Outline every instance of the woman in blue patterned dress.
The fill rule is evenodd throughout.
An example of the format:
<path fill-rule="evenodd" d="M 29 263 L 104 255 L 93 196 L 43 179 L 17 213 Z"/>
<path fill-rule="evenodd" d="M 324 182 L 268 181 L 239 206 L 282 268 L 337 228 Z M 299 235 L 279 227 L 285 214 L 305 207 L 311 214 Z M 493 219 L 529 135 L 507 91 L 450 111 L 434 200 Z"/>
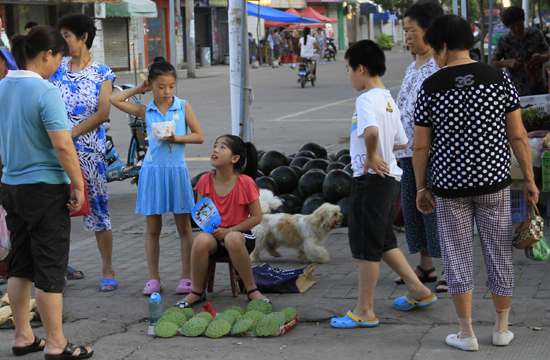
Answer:
<path fill-rule="evenodd" d="M 89 52 L 94 40 L 96 29 L 91 19 L 83 14 L 72 14 L 64 17 L 59 20 L 57 27 L 69 45 L 71 60 L 62 64 L 50 79 L 60 90 L 65 103 L 67 112 L 72 128 L 72 136 L 84 175 L 89 199 L 91 215 L 84 215 L 84 230 L 89 231 L 94 231 L 103 263 L 102 269 L 103 277 L 100 288 L 102 292 L 115 290 L 117 286 L 112 260 L 113 238 L 110 215 L 107 208 L 108 197 L 107 190 L 106 171 L 107 167 L 105 158 L 106 148 L 104 122 L 108 121 L 110 108 L 109 98 L 112 93 L 112 84 L 115 79 L 115 75 L 109 67 L 93 61 Z"/>

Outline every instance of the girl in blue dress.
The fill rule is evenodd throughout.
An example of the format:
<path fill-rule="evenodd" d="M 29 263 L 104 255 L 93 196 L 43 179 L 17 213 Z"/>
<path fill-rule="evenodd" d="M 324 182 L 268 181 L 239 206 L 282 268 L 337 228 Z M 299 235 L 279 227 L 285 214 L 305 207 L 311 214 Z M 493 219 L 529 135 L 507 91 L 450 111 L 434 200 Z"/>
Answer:
<path fill-rule="evenodd" d="M 149 142 L 149 148 L 140 171 L 136 212 L 146 215 L 147 221 L 146 246 L 145 247 L 150 277 L 143 291 L 144 296 L 161 291 L 162 286 L 159 271 L 159 239 L 162 227 L 162 214 L 173 212 L 181 243 L 182 271 L 180 283 L 175 292 L 180 293 L 189 293 L 192 289 L 190 259 L 193 236 L 189 215 L 194 205 L 194 199 L 184 155 L 185 145 L 189 143 L 202 144 L 204 137 L 201 128 L 189 103 L 174 96 L 177 77 L 175 69 L 171 64 L 165 61 L 160 61 L 152 64 L 149 69 L 147 81 L 136 87 L 112 95 L 109 100 L 117 108 L 129 114 L 145 119 L 147 126 L 147 133 L 152 134 L 152 123 L 175 121 L 176 126 L 171 135 L 159 142 L 151 138 Z M 151 90 L 155 99 L 147 105 L 130 103 L 125 101 L 132 96 Z M 186 132 L 189 126 L 190 133 Z"/>

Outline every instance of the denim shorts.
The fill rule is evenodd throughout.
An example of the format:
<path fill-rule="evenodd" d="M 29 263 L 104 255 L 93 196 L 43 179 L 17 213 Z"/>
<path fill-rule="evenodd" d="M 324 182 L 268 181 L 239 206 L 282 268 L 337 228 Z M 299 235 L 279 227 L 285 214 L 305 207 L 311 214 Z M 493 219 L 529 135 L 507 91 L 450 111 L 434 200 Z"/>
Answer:
<path fill-rule="evenodd" d="M 393 231 L 393 223 L 395 215 L 396 205 L 400 187 L 400 182 L 389 176 L 383 178 L 374 174 L 367 174 L 353 179 L 350 201 L 349 218 L 349 240 L 352 256 L 357 259 L 375 262 L 380 262 L 384 252 L 397 248 L 397 240 Z"/>
<path fill-rule="evenodd" d="M 71 222 L 67 206 L 70 196 L 70 186 L 66 184 L 54 184 L 38 183 L 36 184 L 12 185 L 1 184 L 2 204 L 7 213 L 6 224 L 10 232 L 11 248 L 11 256 L 9 266 L 8 277 L 27 278 L 34 282 L 36 288 L 52 293 L 62 293 L 68 262 L 70 238 L 70 228 Z"/>

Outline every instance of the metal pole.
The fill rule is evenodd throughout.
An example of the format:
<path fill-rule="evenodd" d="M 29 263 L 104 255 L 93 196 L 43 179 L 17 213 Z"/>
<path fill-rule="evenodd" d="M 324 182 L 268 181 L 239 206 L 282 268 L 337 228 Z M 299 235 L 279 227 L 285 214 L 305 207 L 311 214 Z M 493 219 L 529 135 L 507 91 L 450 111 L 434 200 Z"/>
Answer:
<path fill-rule="evenodd" d="M 530 1 L 528 0 L 523 0 L 522 2 L 522 6 L 525 13 L 525 27 L 527 28 L 529 25 L 529 21 L 530 17 L 529 15 L 530 5 Z M 493 1 L 491 0 L 491 5 Z"/>
<path fill-rule="evenodd" d="M 242 139 L 246 142 L 252 142 L 252 123 L 250 115 L 250 107 L 253 97 L 249 79 L 249 56 L 248 37 L 247 14 L 247 0 L 242 0 L 242 8 L 243 20 L 241 24 L 241 61 L 243 105 L 242 116 Z"/>
<path fill-rule="evenodd" d="M 176 66 L 176 57 L 175 34 L 175 10 L 174 1 L 176 0 L 169 0 L 169 18 L 170 40 L 170 63 L 174 66 Z"/>
<path fill-rule="evenodd" d="M 241 47 L 244 45 L 241 31 L 243 27 L 242 24 L 246 19 L 246 15 L 243 15 L 243 7 L 242 0 L 228 0 L 229 42 L 230 64 L 230 88 L 231 110 L 231 132 L 233 135 L 242 136 L 242 130 L 241 126 L 243 117 L 244 93 L 244 86 L 242 74 L 242 66 L 246 59 L 242 59 L 242 51 Z"/>
<path fill-rule="evenodd" d="M 468 19 L 467 12 L 467 0 L 461 0 L 461 16 L 465 19 L 467 20 Z"/>
<path fill-rule="evenodd" d="M 452 3 L 453 10 L 453 14 L 458 15 L 458 0 L 453 0 Z"/>
<path fill-rule="evenodd" d="M 489 14 L 489 18 L 488 39 L 488 59 L 487 61 L 489 65 L 491 65 L 492 51 L 492 46 L 493 26 L 493 4 L 494 6 L 493 0 L 490 0 Z"/>
<path fill-rule="evenodd" d="M 187 45 L 186 49 L 187 61 L 187 78 L 196 78 L 195 72 L 196 68 L 195 39 L 194 9 L 194 0 L 185 0 L 186 10 L 186 37 Z"/>

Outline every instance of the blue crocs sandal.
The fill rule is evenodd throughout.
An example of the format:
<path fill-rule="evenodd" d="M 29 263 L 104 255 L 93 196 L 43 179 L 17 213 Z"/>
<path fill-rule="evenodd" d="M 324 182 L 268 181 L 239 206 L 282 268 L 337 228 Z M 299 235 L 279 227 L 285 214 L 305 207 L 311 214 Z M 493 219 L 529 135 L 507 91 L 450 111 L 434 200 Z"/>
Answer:
<path fill-rule="evenodd" d="M 111 279 L 103 278 L 100 287 L 100 292 L 108 292 L 113 291 L 117 289 L 118 284 L 116 279 Z M 102 288 L 106 286 L 113 286 L 113 288 L 111 289 L 104 289 Z"/>
<path fill-rule="evenodd" d="M 438 299 L 436 295 L 432 295 L 420 301 L 417 301 L 409 297 L 407 292 L 407 295 L 397 298 L 394 302 L 394 308 L 398 310 L 405 311 L 411 310 L 420 307 L 427 307 L 435 303 Z"/>
<path fill-rule="evenodd" d="M 349 328 L 370 327 L 376 327 L 379 323 L 378 317 L 373 321 L 365 321 L 353 314 L 353 313 L 350 309 L 345 316 L 340 318 L 332 318 L 331 322 L 331 326 L 335 328 Z"/>

